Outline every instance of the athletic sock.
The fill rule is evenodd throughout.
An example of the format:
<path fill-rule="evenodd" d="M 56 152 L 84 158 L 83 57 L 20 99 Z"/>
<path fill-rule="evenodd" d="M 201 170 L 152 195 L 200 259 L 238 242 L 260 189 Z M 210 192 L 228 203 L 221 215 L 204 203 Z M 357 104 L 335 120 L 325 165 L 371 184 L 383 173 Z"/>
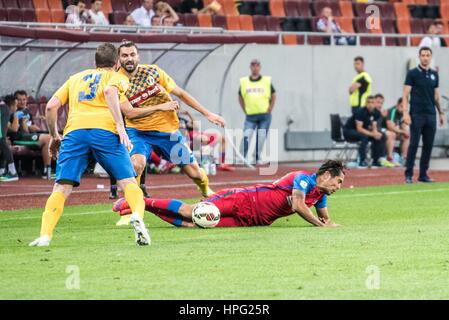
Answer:
<path fill-rule="evenodd" d="M 193 179 L 194 182 L 198 187 L 200 191 L 203 195 L 206 195 L 208 193 L 209 187 L 209 181 L 208 177 L 203 168 L 200 168 L 200 170 L 202 174 L 202 178 L 200 179 Z"/>
<path fill-rule="evenodd" d="M 153 151 L 152 152 L 150 158 L 152 163 L 153 163 L 157 166 L 161 165 L 160 164 L 162 159 Z"/>
<path fill-rule="evenodd" d="M 125 187 L 124 192 L 125 198 L 129 205 L 133 213 L 137 212 L 140 216 L 142 218 L 144 217 L 145 203 L 143 199 L 143 193 L 141 189 L 139 188 L 137 184 L 131 183 L 133 184 L 129 184 Z"/>
<path fill-rule="evenodd" d="M 8 170 L 11 175 L 16 175 L 17 173 L 16 169 L 15 164 L 13 161 L 12 163 L 8 164 Z"/>
<path fill-rule="evenodd" d="M 5 174 L 6 171 L 5 168 L 1 168 L 3 169 L 0 169 L 0 176 Z"/>
<path fill-rule="evenodd" d="M 42 236 L 46 235 L 51 238 L 54 230 L 62 214 L 64 208 L 65 198 L 64 193 L 60 192 L 53 192 L 48 199 L 46 203 L 45 210 L 42 216 L 42 220 L 41 229 L 40 235 Z"/>
<path fill-rule="evenodd" d="M 182 217 L 179 213 L 180 207 L 184 204 L 182 201 L 175 199 L 156 199 L 146 198 L 145 201 L 145 209 L 155 214 L 162 219 L 167 222 L 175 226 L 180 227 L 182 226 Z"/>
<path fill-rule="evenodd" d="M 222 152 L 221 155 L 221 163 L 219 164 L 225 164 L 225 152 Z"/>

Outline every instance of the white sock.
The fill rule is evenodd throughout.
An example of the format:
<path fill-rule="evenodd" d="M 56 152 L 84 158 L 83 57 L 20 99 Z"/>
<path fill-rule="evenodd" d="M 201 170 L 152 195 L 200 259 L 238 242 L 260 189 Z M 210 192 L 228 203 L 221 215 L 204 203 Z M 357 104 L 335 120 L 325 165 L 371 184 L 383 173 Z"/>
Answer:
<path fill-rule="evenodd" d="M 14 162 L 13 162 L 9 164 L 8 165 L 8 170 L 10 174 L 14 175 L 18 174 L 17 173 Z"/>
<path fill-rule="evenodd" d="M 5 168 L 1 168 L 0 171 L 0 175 L 4 175 L 5 173 Z"/>

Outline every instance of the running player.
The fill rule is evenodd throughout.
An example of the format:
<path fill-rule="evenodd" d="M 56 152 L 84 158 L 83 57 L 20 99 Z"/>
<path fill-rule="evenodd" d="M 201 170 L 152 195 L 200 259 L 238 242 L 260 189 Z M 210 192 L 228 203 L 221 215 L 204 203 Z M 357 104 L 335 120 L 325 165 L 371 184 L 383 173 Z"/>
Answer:
<path fill-rule="evenodd" d="M 327 207 L 327 197 L 340 189 L 345 177 L 345 168 L 341 161 L 329 160 L 322 165 L 315 174 L 302 171 L 291 172 L 273 183 L 264 185 L 256 185 L 251 187 L 228 189 L 222 190 L 203 200 L 215 204 L 220 211 L 221 217 L 217 227 L 243 227 L 271 225 L 276 219 L 297 213 L 305 220 L 315 226 L 326 227 L 334 227 L 339 226 L 331 221 Z M 175 199 L 150 199 L 145 199 L 146 209 L 162 219 L 176 226 L 191 227 L 195 226 L 191 219 L 194 206 Z M 113 211 L 120 211 L 121 215 L 130 214 L 131 210 L 124 199 L 120 199 L 114 204 Z M 309 208 L 315 205 L 317 216 L 315 216 Z"/>
<path fill-rule="evenodd" d="M 137 119 L 126 119 L 127 132 L 133 145 L 131 152 L 131 159 L 139 181 L 149 156 L 153 148 L 157 148 L 166 159 L 181 166 L 184 172 L 193 180 L 204 198 L 213 193 L 209 188 L 208 176 L 201 170 L 183 136 L 179 131 L 179 120 L 175 111 L 171 112 L 158 112 L 148 117 Z M 176 96 L 185 103 L 202 114 L 211 122 L 224 127 L 225 123 L 223 118 L 207 110 L 193 97 L 189 93 L 177 86 L 173 79 L 163 70 L 156 65 L 145 65 L 139 64 L 139 55 L 137 46 L 132 41 L 123 41 L 119 47 L 120 73 L 128 77 L 130 82 L 130 86 L 126 93 L 129 101 L 134 108 L 140 108 L 172 101 L 170 93 Z M 122 219 L 119 224 L 126 224 L 126 219 Z"/>
<path fill-rule="evenodd" d="M 132 212 L 130 220 L 135 230 L 137 245 L 149 245 L 151 240 L 148 232 L 143 222 L 144 208 L 143 194 L 136 182 L 135 175 L 128 151 L 132 147 L 125 130 L 120 107 L 122 101 L 124 114 L 130 117 L 136 117 L 145 116 L 155 111 L 154 109 L 133 110 L 129 105 L 126 109 L 124 94 L 129 86 L 128 79 L 114 71 L 118 59 L 117 50 L 112 44 L 106 43 L 99 46 L 96 51 L 95 58 L 96 69 L 89 69 L 71 76 L 57 91 L 47 104 L 46 111 L 46 119 L 51 137 L 50 150 L 52 158 L 57 158 L 56 181 L 51 196 L 48 198 L 42 218 L 40 237 L 30 243 L 30 246 L 48 246 L 50 242 L 57 223 L 63 211 L 65 201 L 72 191 L 73 187 L 79 186 L 81 176 L 84 172 L 91 156 L 111 175 L 117 178 Z M 57 123 L 58 108 L 69 102 L 69 114 L 62 141 L 58 132 Z M 177 110 L 171 106 L 165 105 L 166 109 Z"/>

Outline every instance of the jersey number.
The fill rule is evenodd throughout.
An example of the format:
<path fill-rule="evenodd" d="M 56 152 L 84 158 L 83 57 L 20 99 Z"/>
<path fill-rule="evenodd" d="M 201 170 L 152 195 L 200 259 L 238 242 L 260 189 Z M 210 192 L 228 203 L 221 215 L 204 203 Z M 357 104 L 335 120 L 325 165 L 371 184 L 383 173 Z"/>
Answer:
<path fill-rule="evenodd" d="M 103 74 L 87 74 L 82 80 L 86 82 L 90 80 L 89 87 L 90 90 L 87 94 L 85 91 L 79 92 L 79 102 L 84 101 L 90 101 L 94 99 L 98 88 L 98 85 L 101 79 L 102 75 Z"/>

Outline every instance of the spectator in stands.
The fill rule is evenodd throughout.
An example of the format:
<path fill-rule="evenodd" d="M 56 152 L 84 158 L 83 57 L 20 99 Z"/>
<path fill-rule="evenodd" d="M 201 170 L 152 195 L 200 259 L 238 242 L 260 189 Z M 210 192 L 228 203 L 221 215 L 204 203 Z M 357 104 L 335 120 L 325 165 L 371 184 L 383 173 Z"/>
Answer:
<path fill-rule="evenodd" d="M 152 23 L 152 18 L 155 14 L 154 10 L 153 9 L 153 0 L 144 0 L 141 7 L 134 10 L 131 14 L 132 17 L 137 25 L 147 27 L 151 27 Z"/>
<path fill-rule="evenodd" d="M 125 23 L 124 24 L 128 26 L 135 26 L 136 24 L 133 17 L 130 15 L 128 15 L 125 20 Z"/>
<path fill-rule="evenodd" d="M 175 26 L 178 21 L 179 21 L 179 17 L 178 15 L 168 3 L 161 1 L 157 3 L 156 2 L 155 11 L 155 15 L 156 17 L 160 17 L 160 20 L 159 25 L 170 26 Z"/>
<path fill-rule="evenodd" d="M 71 5 L 66 8 L 67 17 L 66 22 L 67 24 L 71 24 L 77 26 L 88 23 L 89 21 L 89 16 L 87 11 L 86 10 L 86 4 L 84 0 L 78 0 L 75 5 Z"/>
<path fill-rule="evenodd" d="M 408 149 L 410 142 L 410 134 L 409 127 L 403 120 L 403 109 L 402 98 L 399 98 L 396 105 L 388 110 L 388 116 L 386 121 L 388 132 L 390 133 L 387 137 L 387 160 L 404 165 L 406 160 Z M 395 160 L 394 156 L 394 151 L 396 139 L 400 141 L 400 158 Z"/>
<path fill-rule="evenodd" d="M 201 0 L 183 0 L 180 6 L 180 12 L 183 13 L 204 14 L 215 15 L 221 8 L 221 4 L 217 1 L 215 0 L 211 2 L 208 6 L 204 7 L 204 2 Z"/>
<path fill-rule="evenodd" d="M 364 66 L 364 58 L 360 56 L 354 57 L 354 67 L 357 74 L 353 79 L 352 83 L 349 89 L 350 99 L 352 114 L 356 114 L 360 108 L 365 107 L 367 97 L 371 95 L 371 88 L 372 80 L 369 74 L 365 71 Z"/>
<path fill-rule="evenodd" d="M 16 141 L 25 141 L 30 143 L 33 143 L 41 149 L 42 158 L 44 166 L 44 174 L 41 178 L 48 179 L 52 179 L 51 168 L 51 160 L 49 148 L 50 136 L 48 133 L 42 133 L 41 128 L 34 123 L 32 114 L 31 113 L 27 106 L 28 97 L 26 91 L 22 90 L 17 90 L 14 95 L 18 102 L 16 114 L 19 122 L 19 128 L 16 130 L 10 128 L 11 133 L 10 137 L 13 143 Z M 9 120 L 12 122 L 13 118 Z"/>
<path fill-rule="evenodd" d="M 271 77 L 267 76 L 262 76 L 260 72 L 261 66 L 259 59 L 253 59 L 250 65 L 251 75 L 240 79 L 239 98 L 239 102 L 242 109 L 246 116 L 244 127 L 243 152 L 245 159 L 247 156 L 248 150 L 254 130 L 256 130 L 256 146 L 255 159 L 258 164 L 264 163 L 260 156 L 262 150 L 270 127 L 272 116 L 271 114 L 276 100 L 276 93 L 272 83 Z"/>
<path fill-rule="evenodd" d="M 337 21 L 336 21 L 332 15 L 332 9 L 329 7 L 324 7 L 321 12 L 321 14 L 317 23 L 317 29 L 322 32 L 329 33 L 346 33 L 341 28 Z M 335 36 L 335 44 L 340 45 L 355 45 L 355 37 Z"/>
<path fill-rule="evenodd" d="M 377 125 L 380 117 L 380 113 L 375 106 L 375 96 L 368 96 L 366 99 L 366 107 L 359 110 L 348 119 L 343 130 L 345 139 L 350 142 L 360 142 L 358 153 L 359 153 L 359 160 L 358 165 L 363 168 L 368 166 L 366 159 L 366 154 L 368 143 L 371 142 L 371 146 L 372 166 L 378 167 L 383 166 L 389 167 L 394 166 L 382 157 L 385 147 L 386 136 L 379 131 Z"/>
<path fill-rule="evenodd" d="M 4 182 L 17 181 L 18 179 L 18 175 L 16 170 L 12 151 L 9 145 L 7 138 L 7 133 L 9 125 L 9 122 L 11 111 L 14 113 L 17 108 L 17 101 L 13 95 L 7 95 L 4 99 L 0 104 L 0 156 L 1 154 L 0 161 L 0 181 Z M 18 128 L 18 122 L 16 118 L 15 124 Z"/>
<path fill-rule="evenodd" d="M 421 47 L 438 48 L 444 46 L 445 46 L 444 40 L 437 35 L 440 35 L 443 31 L 443 25 L 441 21 L 436 21 L 429 25 L 427 32 L 428 35 L 422 39 L 419 45 L 420 49 Z"/>
<path fill-rule="evenodd" d="M 97 25 L 109 25 L 109 22 L 102 11 L 102 0 L 94 0 L 91 8 L 88 12 L 90 19 L 90 23 Z"/>

